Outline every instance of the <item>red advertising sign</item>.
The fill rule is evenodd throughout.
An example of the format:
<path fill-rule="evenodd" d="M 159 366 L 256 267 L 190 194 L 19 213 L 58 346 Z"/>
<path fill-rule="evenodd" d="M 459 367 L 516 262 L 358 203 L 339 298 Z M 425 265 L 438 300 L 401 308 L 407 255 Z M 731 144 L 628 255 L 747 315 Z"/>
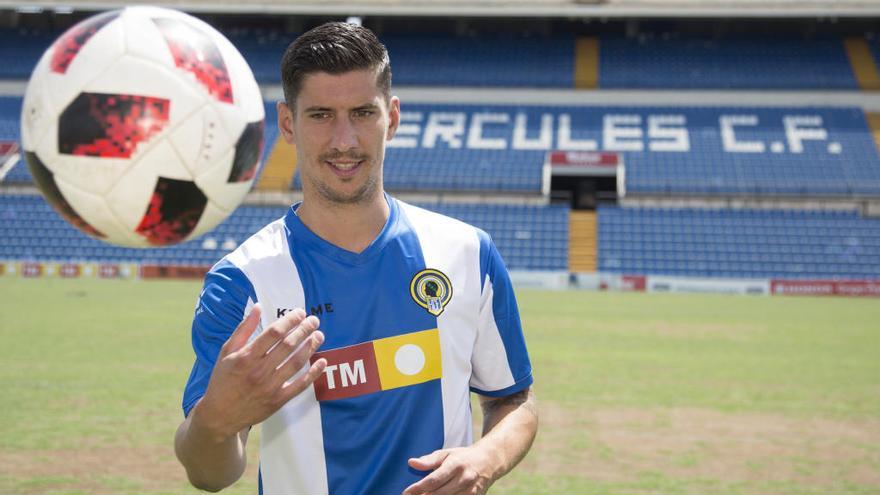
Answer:
<path fill-rule="evenodd" d="M 202 279 L 211 267 L 209 266 L 194 266 L 172 265 L 142 265 L 140 271 L 142 278 L 147 279 L 161 278 L 178 279 Z"/>
<path fill-rule="evenodd" d="M 120 276 L 120 268 L 118 265 L 108 264 L 100 264 L 98 270 L 98 276 L 101 278 L 116 278 Z"/>
<path fill-rule="evenodd" d="M 81 272 L 81 266 L 78 264 L 70 263 L 66 263 L 59 266 L 59 275 L 64 278 L 75 278 L 80 276 Z"/>
<path fill-rule="evenodd" d="M 568 151 L 552 151 L 550 154 L 550 164 L 553 166 L 579 166 L 602 167 L 615 167 L 619 165 L 620 161 L 618 153 L 606 152 Z"/>
<path fill-rule="evenodd" d="M 835 295 L 858 296 L 880 296 L 880 281 L 843 281 L 821 280 L 771 280 L 771 293 L 783 295 Z"/>
<path fill-rule="evenodd" d="M 22 276 L 30 278 L 40 277 L 43 273 L 43 265 L 40 263 L 30 262 L 26 262 L 21 264 L 21 270 Z"/>
<path fill-rule="evenodd" d="M 6 157 L 11 155 L 17 152 L 19 148 L 17 142 L 11 141 L 0 141 L 0 165 L 2 165 Z"/>
<path fill-rule="evenodd" d="M 621 277 L 620 284 L 620 289 L 623 291 L 629 291 L 644 292 L 646 289 L 646 277 L 644 276 L 625 275 Z"/>

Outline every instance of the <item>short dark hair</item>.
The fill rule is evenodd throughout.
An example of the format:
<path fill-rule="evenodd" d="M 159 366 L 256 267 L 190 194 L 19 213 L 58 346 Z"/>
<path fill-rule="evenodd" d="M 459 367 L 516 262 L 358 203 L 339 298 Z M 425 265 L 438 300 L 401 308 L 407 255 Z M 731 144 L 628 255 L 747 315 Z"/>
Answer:
<path fill-rule="evenodd" d="M 340 22 L 329 22 L 307 31 L 290 44 L 282 57 L 281 68 L 282 85 L 285 99 L 289 107 L 293 108 L 305 75 L 316 72 L 324 72 L 336 75 L 355 70 L 375 70 L 377 74 L 377 84 L 387 101 L 390 97 L 391 75 L 390 59 L 386 48 L 371 30 L 355 24 Z"/>

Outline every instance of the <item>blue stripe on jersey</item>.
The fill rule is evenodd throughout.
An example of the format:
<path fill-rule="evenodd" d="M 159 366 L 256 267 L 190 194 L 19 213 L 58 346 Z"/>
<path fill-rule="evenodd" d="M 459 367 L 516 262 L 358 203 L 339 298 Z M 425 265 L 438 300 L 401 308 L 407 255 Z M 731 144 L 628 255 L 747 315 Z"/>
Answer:
<path fill-rule="evenodd" d="M 185 415 L 188 415 L 193 406 L 204 394 L 220 349 L 244 317 L 244 312 L 249 299 L 256 303 L 256 295 L 251 283 L 241 270 L 225 259 L 217 263 L 206 275 L 203 290 L 199 298 L 192 326 L 192 342 L 196 357 L 190 376 L 185 387 L 182 404 Z"/>
<path fill-rule="evenodd" d="M 480 245 L 480 279 L 483 286 L 488 275 L 493 292 L 492 306 L 494 318 L 504 346 L 509 366 L 515 383 L 511 386 L 501 390 L 484 391 L 471 387 L 471 390 L 482 395 L 497 397 L 506 396 L 524 389 L 532 383 L 531 365 L 527 352 L 516 299 L 507 269 L 494 243 L 486 232 L 478 230 Z"/>
<path fill-rule="evenodd" d="M 437 328 L 436 318 L 414 302 L 410 295 L 410 282 L 414 274 L 424 269 L 425 264 L 417 236 L 408 225 L 395 200 L 388 198 L 391 213 L 383 230 L 372 244 L 360 254 L 338 248 L 315 235 L 291 211 L 286 220 L 291 232 L 291 252 L 302 282 L 307 308 L 322 308 L 321 328 L 327 339 L 320 350 L 332 349 L 422 330 Z M 382 494 L 399 493 L 425 475 L 408 468 L 408 458 L 422 456 L 442 447 L 444 440 L 443 406 L 440 379 L 425 383 L 348 398 L 321 402 L 320 406 L 329 492 L 333 494 Z M 400 411 L 420 411 L 416 414 L 401 415 Z"/>

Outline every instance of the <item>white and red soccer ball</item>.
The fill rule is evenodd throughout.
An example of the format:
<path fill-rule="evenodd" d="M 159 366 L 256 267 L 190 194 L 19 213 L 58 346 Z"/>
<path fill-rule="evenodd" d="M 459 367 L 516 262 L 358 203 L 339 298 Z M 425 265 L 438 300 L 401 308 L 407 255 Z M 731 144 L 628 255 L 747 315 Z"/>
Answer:
<path fill-rule="evenodd" d="M 244 199 L 257 173 L 263 148 L 264 108 L 259 88 L 245 59 L 223 35 L 202 21 L 178 11 L 153 7 L 131 7 L 90 17 L 68 30 L 44 53 L 33 72 L 26 91 L 22 111 L 22 149 L 35 182 L 56 211 L 76 227 L 91 236 L 113 244 L 144 247 L 176 244 L 205 233 L 226 218 Z"/>

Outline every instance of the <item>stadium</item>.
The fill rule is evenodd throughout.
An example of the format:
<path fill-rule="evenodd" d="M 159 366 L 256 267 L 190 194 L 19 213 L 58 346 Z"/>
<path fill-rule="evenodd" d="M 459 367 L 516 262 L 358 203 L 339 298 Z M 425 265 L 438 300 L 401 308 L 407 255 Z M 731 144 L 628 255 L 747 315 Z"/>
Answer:
<path fill-rule="evenodd" d="M 259 2 L 167 2 L 167 6 L 194 14 L 224 34 L 240 50 L 259 83 L 266 114 L 260 170 L 243 204 L 215 228 L 177 246 L 145 248 L 119 247 L 88 236 L 64 220 L 42 196 L 21 147 L 22 104 L 28 79 L 42 54 L 65 30 L 93 14 L 125 5 L 105 1 L 0 3 L 0 332 L 6 344 L 0 348 L 0 493 L 194 493 L 171 448 L 181 390 L 192 362 L 189 328 L 202 277 L 211 266 L 302 197 L 295 150 L 279 136 L 274 103 L 283 98 L 277 63 L 295 36 L 329 19 L 362 23 L 376 32 L 391 54 L 394 94 L 401 97 L 401 127 L 386 151 L 385 188 L 398 199 L 468 222 L 490 233 L 512 274 L 535 371 L 542 426 L 530 455 L 490 493 L 667 494 L 864 494 L 880 492 L 880 304 L 880 129 L 880 4 L 874 1 L 554 0 Z M 256 461 L 248 472 L 228 493 L 256 493 Z"/>

